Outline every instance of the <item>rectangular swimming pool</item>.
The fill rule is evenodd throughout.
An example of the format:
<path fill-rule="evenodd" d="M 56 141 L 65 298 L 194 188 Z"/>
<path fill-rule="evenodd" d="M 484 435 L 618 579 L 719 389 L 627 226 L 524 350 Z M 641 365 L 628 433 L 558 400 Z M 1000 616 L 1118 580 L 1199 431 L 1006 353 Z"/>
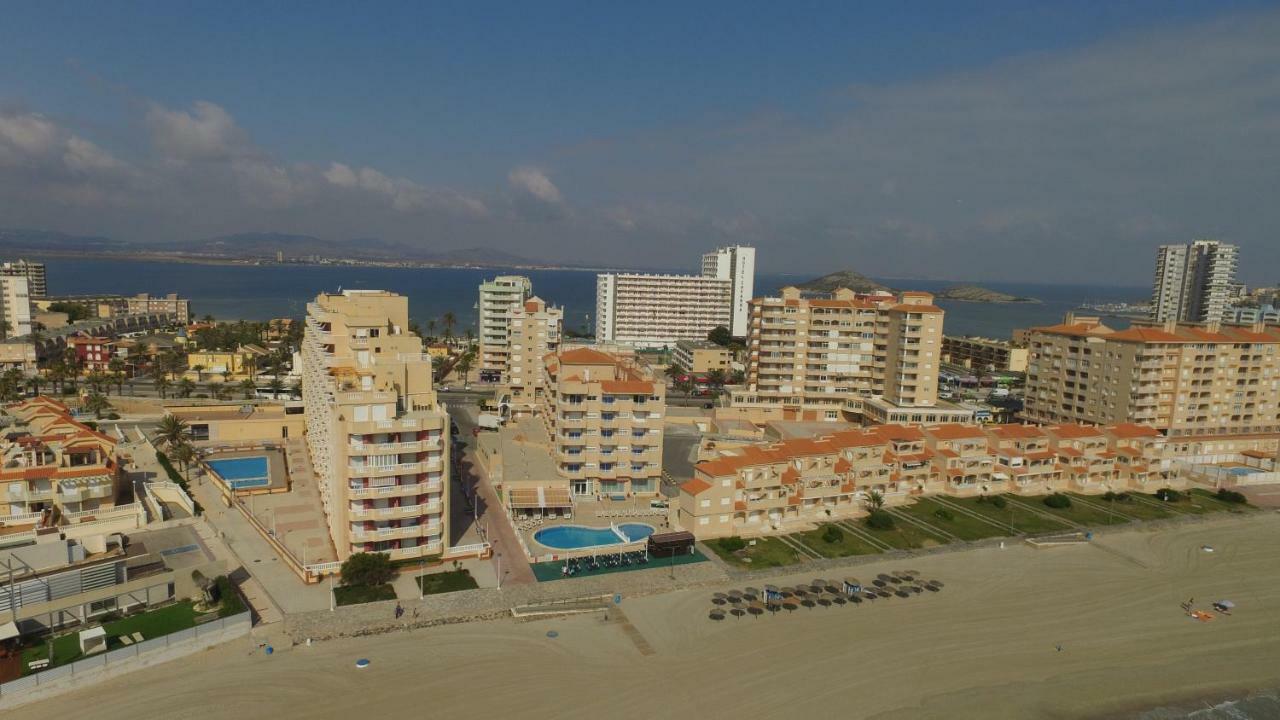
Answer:
<path fill-rule="evenodd" d="M 216 459 L 206 461 L 209 468 L 230 487 L 235 490 L 268 486 L 270 483 L 268 459 L 264 456 L 255 456 L 251 457 Z"/>

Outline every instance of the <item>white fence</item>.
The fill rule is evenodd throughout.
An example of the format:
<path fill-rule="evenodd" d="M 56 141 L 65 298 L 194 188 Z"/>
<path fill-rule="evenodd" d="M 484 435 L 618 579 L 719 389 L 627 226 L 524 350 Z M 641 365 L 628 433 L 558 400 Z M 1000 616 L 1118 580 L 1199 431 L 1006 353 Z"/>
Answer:
<path fill-rule="evenodd" d="M 67 683 L 68 687 L 79 687 L 87 677 L 130 664 L 141 664 L 152 659 L 161 659 L 163 651 L 170 651 L 171 659 L 196 651 L 215 643 L 209 641 L 221 642 L 248 634 L 251 628 L 251 616 L 248 611 L 226 618 L 222 618 L 184 630 L 117 649 L 90 656 L 76 662 L 52 668 L 5 683 L 0 684 L 0 707 L 9 707 L 22 701 L 22 696 L 63 680 L 76 679 Z"/>

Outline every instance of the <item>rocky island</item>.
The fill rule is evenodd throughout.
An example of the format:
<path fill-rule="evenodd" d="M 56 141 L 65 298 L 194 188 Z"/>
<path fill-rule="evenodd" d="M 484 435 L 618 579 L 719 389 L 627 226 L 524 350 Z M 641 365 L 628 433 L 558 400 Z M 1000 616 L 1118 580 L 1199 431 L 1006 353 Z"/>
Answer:
<path fill-rule="evenodd" d="M 944 289 L 934 294 L 936 298 L 956 301 L 988 303 L 1040 303 L 1038 299 L 1026 297 L 1021 297 L 985 288 L 975 285 L 956 285 Z"/>

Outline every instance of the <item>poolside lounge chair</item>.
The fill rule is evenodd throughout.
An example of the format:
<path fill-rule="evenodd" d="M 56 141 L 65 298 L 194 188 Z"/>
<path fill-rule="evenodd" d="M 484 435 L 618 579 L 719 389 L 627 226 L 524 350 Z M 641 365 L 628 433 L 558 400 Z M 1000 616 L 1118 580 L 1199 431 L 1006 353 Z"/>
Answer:
<path fill-rule="evenodd" d="M 117 637 L 121 643 L 127 646 L 134 644 L 134 641 L 127 635 L 121 635 Z"/>
<path fill-rule="evenodd" d="M 139 643 L 144 641 L 144 638 L 141 632 L 134 632 L 131 636 L 134 641 Z"/>

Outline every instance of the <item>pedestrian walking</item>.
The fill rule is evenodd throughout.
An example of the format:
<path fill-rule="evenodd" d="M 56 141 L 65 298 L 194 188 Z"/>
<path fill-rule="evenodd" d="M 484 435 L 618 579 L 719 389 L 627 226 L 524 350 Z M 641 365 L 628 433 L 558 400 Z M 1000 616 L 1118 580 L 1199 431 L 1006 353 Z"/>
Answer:
<path fill-rule="evenodd" d="M 400 619 L 404 614 L 404 610 L 400 603 L 398 602 L 395 608 L 394 614 L 396 619 Z"/>

